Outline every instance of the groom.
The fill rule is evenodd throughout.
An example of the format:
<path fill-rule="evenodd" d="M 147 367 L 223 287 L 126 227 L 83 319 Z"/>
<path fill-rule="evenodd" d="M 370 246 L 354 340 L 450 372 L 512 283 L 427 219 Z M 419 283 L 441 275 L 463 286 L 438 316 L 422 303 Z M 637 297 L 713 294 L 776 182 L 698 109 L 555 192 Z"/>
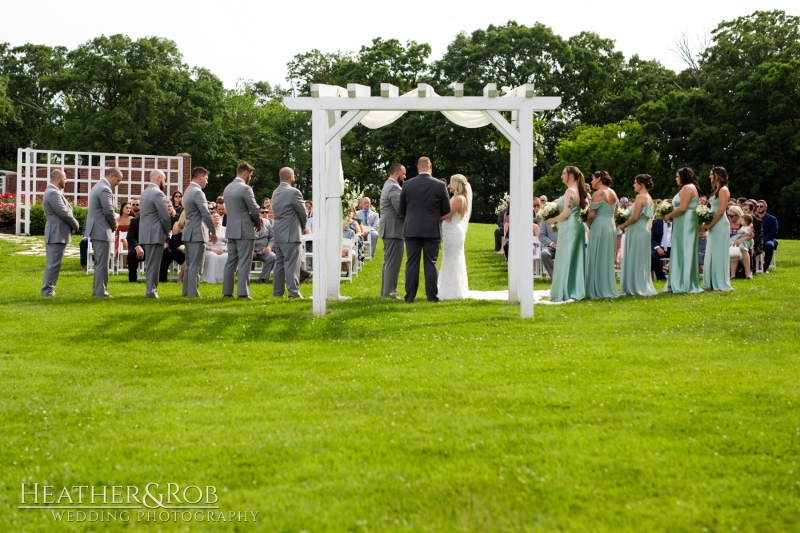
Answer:
<path fill-rule="evenodd" d="M 406 302 L 411 304 L 415 299 L 419 283 L 419 270 L 420 256 L 424 256 L 425 289 L 428 302 L 438 302 L 437 272 L 436 267 L 441 239 L 441 217 L 450 213 L 449 195 L 444 184 L 431 176 L 432 166 L 429 157 L 421 157 L 417 163 L 418 176 L 405 182 L 401 192 L 399 212 L 405 219 L 403 235 L 405 240 L 407 258 L 405 278 Z"/>

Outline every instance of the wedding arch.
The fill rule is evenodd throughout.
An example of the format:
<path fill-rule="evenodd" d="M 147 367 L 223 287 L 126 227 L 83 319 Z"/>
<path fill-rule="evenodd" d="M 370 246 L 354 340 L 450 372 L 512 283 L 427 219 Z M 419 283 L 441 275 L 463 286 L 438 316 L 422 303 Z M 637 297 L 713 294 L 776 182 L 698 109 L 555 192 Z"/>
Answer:
<path fill-rule="evenodd" d="M 291 97 L 283 99 L 286 108 L 312 112 L 312 197 L 315 213 L 315 230 L 313 234 L 313 263 L 322 267 L 315 269 L 313 280 L 313 314 L 319 316 L 325 315 L 327 299 L 340 299 L 340 270 L 343 179 L 341 167 L 341 138 L 359 123 L 373 129 L 392 123 L 408 111 L 440 111 L 451 121 L 463 127 L 474 128 L 493 124 L 510 143 L 510 195 L 516 206 L 529 205 L 531 209 L 512 209 L 510 217 L 510 231 L 514 236 L 514 244 L 509 251 L 508 304 L 519 304 L 521 318 L 533 318 L 533 222 L 532 203 L 533 197 L 534 113 L 556 109 L 561 103 L 561 97 L 535 97 L 533 84 L 526 84 L 510 90 L 500 97 L 496 84 L 486 84 L 482 96 L 464 96 L 463 83 L 454 83 L 454 96 L 438 96 L 427 83 L 401 96 L 398 87 L 382 82 L 380 97 L 372 97 L 370 87 L 356 84 L 348 84 L 347 89 L 337 86 L 313 84 L 310 97 Z M 511 112 L 511 121 L 506 120 L 500 111 Z"/>

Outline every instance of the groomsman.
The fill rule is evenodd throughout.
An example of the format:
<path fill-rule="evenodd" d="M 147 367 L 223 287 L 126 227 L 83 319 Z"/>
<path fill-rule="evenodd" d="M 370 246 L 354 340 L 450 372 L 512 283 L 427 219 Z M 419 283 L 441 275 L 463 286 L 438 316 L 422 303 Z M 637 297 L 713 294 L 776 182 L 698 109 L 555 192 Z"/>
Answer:
<path fill-rule="evenodd" d="M 192 170 L 192 181 L 184 192 L 183 203 L 186 223 L 181 237 L 185 247 L 186 268 L 182 290 L 182 297 L 200 297 L 198 289 L 205 258 L 205 242 L 217 243 L 216 231 L 209 211 L 208 202 L 202 190 L 207 184 L 209 172 L 204 167 L 197 167 Z"/>
<path fill-rule="evenodd" d="M 381 297 L 385 298 L 402 299 L 397 293 L 397 286 L 404 250 L 403 230 L 404 224 L 404 217 L 399 213 L 400 205 L 401 187 L 406 175 L 406 169 L 402 164 L 396 163 L 389 168 L 389 177 L 383 185 L 379 204 L 382 215 L 379 224 L 379 235 L 384 245 L 384 260 L 381 279 L 382 280 Z"/>
<path fill-rule="evenodd" d="M 250 164 L 243 162 L 237 166 L 237 176 L 224 190 L 224 204 L 227 217 L 226 233 L 228 253 L 228 258 L 224 268 L 222 293 L 224 297 L 233 297 L 234 274 L 238 272 L 238 285 L 237 294 L 239 298 L 251 299 L 249 292 L 249 277 L 253 255 L 256 232 L 261 230 L 262 224 L 259 211 L 259 206 L 255 199 L 253 191 L 249 185 L 254 169 Z"/>
<path fill-rule="evenodd" d="M 92 189 L 89 196 L 88 211 L 83 235 L 91 239 L 94 252 L 93 297 L 113 298 L 107 291 L 109 265 L 112 255 L 111 245 L 114 241 L 114 231 L 117 226 L 115 215 L 113 196 L 113 191 L 123 179 L 122 173 L 118 168 L 113 167 L 106 169 L 105 176 Z"/>
<path fill-rule="evenodd" d="M 281 297 L 288 289 L 288 298 L 293 299 L 303 299 L 298 288 L 300 277 L 300 248 L 301 236 L 307 220 L 307 214 L 302 194 L 298 189 L 294 188 L 295 178 L 293 169 L 284 166 L 279 173 L 280 184 L 273 193 L 272 200 L 272 205 L 274 217 L 274 236 L 276 259 L 273 276 L 273 297 Z"/>
<path fill-rule="evenodd" d="M 159 170 L 153 170 L 150 175 L 151 184 L 145 189 L 140 198 L 139 242 L 144 249 L 146 281 L 146 298 L 158 298 L 157 292 L 160 268 L 166 237 L 170 230 L 170 218 L 167 206 L 168 201 L 164 192 L 166 181 L 164 173 Z"/>
<path fill-rule="evenodd" d="M 46 218 L 45 234 L 46 268 L 41 292 L 42 296 L 51 297 L 56 295 L 55 290 L 62 264 L 66 245 L 71 242 L 71 235 L 76 233 L 79 228 L 79 223 L 75 218 L 71 207 L 64 196 L 63 191 L 66 181 L 66 174 L 57 168 L 51 172 L 49 184 L 44 193 L 42 201 L 44 211 Z"/>

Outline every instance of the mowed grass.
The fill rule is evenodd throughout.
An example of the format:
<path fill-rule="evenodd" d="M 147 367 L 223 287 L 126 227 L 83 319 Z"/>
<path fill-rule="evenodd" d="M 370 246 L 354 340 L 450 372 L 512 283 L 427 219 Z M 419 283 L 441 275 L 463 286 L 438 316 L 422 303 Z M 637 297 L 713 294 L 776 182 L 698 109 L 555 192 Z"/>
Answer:
<path fill-rule="evenodd" d="M 129 285 L 125 276 L 111 276 L 112 301 L 91 299 L 91 278 L 80 272 L 77 258 L 67 260 L 53 300 L 38 297 L 45 258 L 13 255 L 21 247 L 0 240 L 0 302 L 3 340 L 0 350 L 0 531 L 115 530 L 137 526 L 160 530 L 273 531 L 795 531 L 800 530 L 800 347 L 800 242 L 780 241 L 778 270 L 750 281 L 734 280 L 735 293 L 710 293 L 535 306 L 534 320 L 519 320 L 519 308 L 502 302 L 425 302 L 423 294 L 414 305 L 379 299 L 381 252 L 354 281 L 341 286 L 349 301 L 329 302 L 327 317 L 312 317 L 310 301 L 273 300 L 270 285 L 252 285 L 253 302 L 222 300 L 220 286 L 202 285 L 203 300 L 182 300 L 178 284 L 161 285 L 159 301 L 144 299 L 144 284 Z M 57 523 L 47 511 L 19 509 L 21 484 L 143 486 L 149 483 L 216 486 L 221 510 L 259 512 L 256 523 Z M 472 224 L 466 245 L 471 287 L 483 291 L 505 289 L 505 261 L 491 250 L 493 226 Z"/>

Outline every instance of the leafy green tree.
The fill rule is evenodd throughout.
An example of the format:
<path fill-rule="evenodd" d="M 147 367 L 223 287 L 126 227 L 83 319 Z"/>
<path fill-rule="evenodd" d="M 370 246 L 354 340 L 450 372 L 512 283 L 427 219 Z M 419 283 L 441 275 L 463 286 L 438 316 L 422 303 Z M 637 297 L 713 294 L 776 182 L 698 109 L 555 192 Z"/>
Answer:
<path fill-rule="evenodd" d="M 0 47 L 0 79 L 4 79 L 0 86 L 4 86 L 4 97 L 0 91 L 0 107 L 6 111 L 0 114 L 0 168 L 16 168 L 17 148 L 35 146 L 41 148 L 56 148 L 54 137 L 61 123 L 60 118 L 62 110 L 62 95 L 53 82 L 63 69 L 66 62 L 66 49 L 62 47 L 51 48 L 47 46 L 28 44 L 13 48 L 3 43 Z"/>

